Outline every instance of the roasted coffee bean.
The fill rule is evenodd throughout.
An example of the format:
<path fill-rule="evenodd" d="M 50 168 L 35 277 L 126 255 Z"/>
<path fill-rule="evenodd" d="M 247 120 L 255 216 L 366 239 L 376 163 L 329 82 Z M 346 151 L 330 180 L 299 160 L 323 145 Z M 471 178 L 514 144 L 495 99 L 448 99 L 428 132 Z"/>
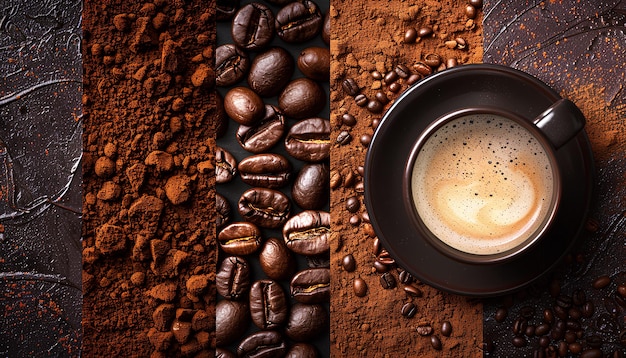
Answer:
<path fill-rule="evenodd" d="M 508 314 L 507 308 L 501 307 L 497 309 L 495 313 L 495 320 L 500 323 L 504 321 L 506 318 Z"/>
<path fill-rule="evenodd" d="M 439 55 L 432 53 L 428 54 L 424 57 L 424 63 L 429 66 L 433 68 L 437 68 L 441 63 L 441 59 Z"/>
<path fill-rule="evenodd" d="M 347 210 L 352 213 L 354 213 L 358 211 L 360 207 L 360 202 L 357 196 L 351 196 L 346 200 L 345 204 L 346 210 Z"/>
<path fill-rule="evenodd" d="M 372 113 L 376 113 L 374 114 L 380 113 L 383 111 L 384 107 L 382 104 L 382 103 L 375 99 L 371 99 L 373 100 L 369 100 L 367 104 L 367 109 Z"/>
<path fill-rule="evenodd" d="M 483 0 L 469 0 L 469 4 L 473 6 L 478 9 L 482 8 L 483 2 Z"/>
<path fill-rule="evenodd" d="M 318 353 L 314 346 L 310 344 L 304 343 L 297 343 L 292 345 L 284 358 L 318 358 Z"/>
<path fill-rule="evenodd" d="M 243 193 L 239 200 L 238 205 L 239 212 L 245 220 L 264 228 L 278 228 L 286 222 L 289 216 L 291 209 L 291 203 L 288 197 L 281 192 L 273 189 L 263 188 L 251 188 Z"/>
<path fill-rule="evenodd" d="M 354 292 L 357 297 L 363 297 L 366 295 L 367 291 L 367 285 L 365 281 L 361 278 L 359 277 L 354 279 L 353 284 L 353 288 Z"/>
<path fill-rule="evenodd" d="M 601 289 L 607 287 L 611 282 L 611 280 L 609 276 L 608 275 L 604 275 L 597 278 L 593 281 L 592 286 L 595 289 Z"/>
<path fill-rule="evenodd" d="M 415 28 L 410 28 L 408 29 L 407 29 L 404 35 L 404 39 L 403 42 L 408 44 L 413 43 L 415 42 L 418 36 L 417 31 Z"/>
<path fill-rule="evenodd" d="M 591 349 L 587 349 L 585 350 L 580 354 L 580 358 L 601 358 L 603 357 L 603 353 L 601 349 L 595 348 Z"/>
<path fill-rule="evenodd" d="M 420 74 L 411 74 L 407 80 L 406 79 L 406 84 L 410 86 L 418 82 L 423 76 Z M 400 86 L 398 85 L 396 86 L 391 86 L 390 85 L 389 90 L 395 93 L 399 91 L 400 90 Z M 398 87 L 397 89 L 393 87 Z"/>
<path fill-rule="evenodd" d="M 294 216 L 287 221 L 283 228 L 283 236 L 288 248 L 296 253 L 309 256 L 321 254 L 329 251 L 330 221 L 330 215 L 328 212 L 320 211 L 306 210 Z"/>
<path fill-rule="evenodd" d="M 325 119 L 315 117 L 296 122 L 289 131 L 285 139 L 285 148 L 288 154 L 297 159 L 308 162 L 319 162 L 325 160 L 329 157 L 331 145 L 330 136 L 331 128 L 330 121 Z"/>
<path fill-rule="evenodd" d="M 300 170 L 293 183 L 291 192 L 293 201 L 301 208 L 312 210 L 322 209 L 329 202 L 329 169 L 327 164 L 307 164 Z"/>
<path fill-rule="evenodd" d="M 250 67 L 250 71 L 247 80 L 249 87 L 262 97 L 268 97 L 275 96 L 283 90 L 291 78 L 295 68 L 294 60 L 291 54 L 283 48 L 277 47 L 273 47 L 255 57 Z"/>
<path fill-rule="evenodd" d="M 431 335 L 434 331 L 434 330 L 431 325 L 425 324 L 427 325 L 419 325 L 416 329 L 417 333 L 421 336 L 427 336 Z"/>
<path fill-rule="evenodd" d="M 232 20 L 231 35 L 235 44 L 241 48 L 254 51 L 258 51 L 267 47 L 273 38 L 274 34 L 274 14 L 266 5 L 256 2 L 242 6 L 237 12 Z"/>
<path fill-rule="evenodd" d="M 554 322 L 554 313 L 549 309 L 545 309 L 543 312 L 543 321 L 550 324 Z"/>
<path fill-rule="evenodd" d="M 337 135 L 336 142 L 337 143 L 341 145 L 346 145 L 350 143 L 352 139 L 352 137 L 349 131 L 343 130 Z"/>
<path fill-rule="evenodd" d="M 272 280 L 259 280 L 254 282 L 250 289 L 250 310 L 252 321 L 257 327 L 263 330 L 279 328 L 286 323 L 288 316 L 288 309 L 286 296 L 280 284 Z"/>
<path fill-rule="evenodd" d="M 536 327 L 533 325 L 529 324 L 526 328 L 524 332 L 524 335 L 528 337 L 532 337 L 535 336 Z"/>
<path fill-rule="evenodd" d="M 617 288 L 617 292 L 621 297 L 626 298 L 626 284 L 622 283 Z"/>
<path fill-rule="evenodd" d="M 392 289 L 396 287 L 396 281 L 393 275 L 389 272 L 385 272 L 380 276 L 380 280 L 381 286 L 385 289 Z"/>
<path fill-rule="evenodd" d="M 413 277 L 412 276 L 409 272 L 405 270 L 401 270 L 399 273 L 399 281 L 403 284 L 408 284 L 413 281 Z"/>
<path fill-rule="evenodd" d="M 513 346 L 519 348 L 526 346 L 527 342 L 525 338 L 523 336 L 517 335 L 519 336 L 515 336 L 512 341 Z"/>
<path fill-rule="evenodd" d="M 556 300 L 556 304 L 560 307 L 567 309 L 571 307 L 572 303 L 572 299 L 571 297 L 567 295 L 562 294 L 558 296 Z"/>
<path fill-rule="evenodd" d="M 218 193 L 215 193 L 216 201 L 216 227 L 218 231 L 220 230 L 227 224 L 232 220 L 232 210 L 230 205 L 226 197 Z"/>
<path fill-rule="evenodd" d="M 544 348 L 548 347 L 551 341 L 550 337 L 543 335 L 545 336 L 541 336 L 538 341 L 539 346 Z"/>
<path fill-rule="evenodd" d="M 467 18 L 471 19 L 475 19 L 477 14 L 476 8 L 473 6 L 468 4 L 465 8 L 465 14 Z"/>
<path fill-rule="evenodd" d="M 215 67 L 216 85 L 222 87 L 232 86 L 244 78 L 250 66 L 248 55 L 233 44 L 225 44 L 216 48 L 215 53 Z"/>
<path fill-rule="evenodd" d="M 331 33 L 330 26 L 330 12 L 326 12 L 325 16 L 324 17 L 324 21 L 322 31 L 322 38 L 323 40 L 326 45 L 330 45 L 330 31 Z"/>
<path fill-rule="evenodd" d="M 414 64 L 413 67 L 417 72 L 424 76 L 426 76 L 432 74 L 432 69 L 430 66 L 425 63 L 420 61 Z"/>
<path fill-rule="evenodd" d="M 450 322 L 449 321 L 445 321 L 442 323 L 441 330 L 441 334 L 446 337 L 448 337 L 451 335 L 452 331 L 452 326 Z"/>
<path fill-rule="evenodd" d="M 409 68 L 406 66 L 402 64 L 400 64 L 396 66 L 394 70 L 398 75 L 400 78 L 405 79 L 409 77 L 411 73 Z"/>
<path fill-rule="evenodd" d="M 535 334 L 538 336 L 542 336 L 546 334 L 550 331 L 550 325 L 546 323 L 545 323 L 538 325 L 535 329 Z"/>
<path fill-rule="evenodd" d="M 216 165 L 215 166 L 216 173 L 215 174 L 216 178 L 215 179 L 217 184 L 221 184 L 229 182 L 233 179 L 237 172 L 237 163 L 235 157 L 229 152 L 223 148 L 219 147 L 216 147 L 215 158 Z"/>
<path fill-rule="evenodd" d="M 417 308 L 412 302 L 408 302 L 404 304 L 401 309 L 401 314 L 406 317 L 408 318 L 412 318 L 417 312 Z"/>
<path fill-rule="evenodd" d="M 440 350 L 442 350 L 442 345 L 441 341 L 438 336 L 433 335 L 431 336 L 430 337 L 430 341 L 432 348 L 439 351 Z"/>
<path fill-rule="evenodd" d="M 572 303 L 578 306 L 582 306 L 586 301 L 586 296 L 585 291 L 579 288 L 575 290 L 574 291 L 572 295 Z"/>
<path fill-rule="evenodd" d="M 215 282 L 217 291 L 221 296 L 230 300 L 238 300 L 247 297 L 248 291 L 250 287 L 250 271 L 248 262 L 244 258 L 235 256 L 229 256 L 223 260 L 217 273 L 216 274 Z"/>
<path fill-rule="evenodd" d="M 558 318 L 562 320 L 563 320 L 567 319 L 568 315 L 567 310 L 561 306 L 555 305 L 553 308 L 554 315 Z"/>
<path fill-rule="evenodd" d="M 349 78 L 342 81 L 342 87 L 345 92 L 350 96 L 355 96 L 360 93 L 360 89 L 358 85 L 354 79 L 350 78 Z"/>
<path fill-rule="evenodd" d="M 385 93 L 380 91 L 375 93 L 375 98 L 383 105 L 387 105 L 385 104 L 389 103 L 389 99 Z"/>
<path fill-rule="evenodd" d="M 235 354 L 224 348 L 218 347 L 216 347 L 215 352 L 215 358 L 237 358 L 237 356 Z"/>
<path fill-rule="evenodd" d="M 388 266 L 384 264 L 377 260 L 375 262 L 374 260 L 373 266 L 378 273 L 383 273 L 388 271 Z"/>
<path fill-rule="evenodd" d="M 364 193 L 364 186 L 363 182 L 358 182 L 354 187 L 355 192 L 359 193 L 360 194 Z"/>
<path fill-rule="evenodd" d="M 259 122 L 252 126 L 240 125 L 236 134 L 236 138 L 241 147 L 250 152 L 255 153 L 262 153 L 267 151 L 276 145 L 282 138 L 285 131 L 285 120 L 284 116 L 280 110 L 272 105 L 267 104 L 265 107 L 265 115 Z"/>
<path fill-rule="evenodd" d="M 355 103 L 360 107 L 365 107 L 370 102 L 364 94 L 358 94 L 353 98 L 355 99 Z"/>
<path fill-rule="evenodd" d="M 584 317 L 588 318 L 592 316 L 595 311 L 595 307 L 592 301 L 588 301 L 582 306 L 581 310 L 583 317 Z"/>
<path fill-rule="evenodd" d="M 433 34 L 433 30 L 431 27 L 425 26 L 426 27 L 421 27 L 418 31 L 418 37 L 422 38 L 425 37 L 429 36 Z"/>
<path fill-rule="evenodd" d="M 343 124 L 351 127 L 352 126 L 356 125 L 357 122 L 355 117 L 353 115 L 346 113 L 342 115 L 342 122 Z"/>
<path fill-rule="evenodd" d="M 513 333 L 517 335 L 519 335 L 523 334 L 528 324 L 526 319 L 522 317 L 520 317 L 514 322 L 513 329 Z"/>
<path fill-rule="evenodd" d="M 319 33 L 323 24 L 323 20 L 321 12 L 318 6 L 313 1 L 307 0 L 300 0 L 302 1 L 289 3 L 278 12 L 276 16 L 275 25 L 278 36 L 287 43 L 301 43 L 311 39 Z"/>
<path fill-rule="evenodd" d="M 390 72 L 386 73 L 383 79 L 385 83 L 386 84 L 388 85 L 396 81 L 398 78 L 399 77 L 397 72 L 393 71 L 388 71 Z"/>
<path fill-rule="evenodd" d="M 234 342 L 242 336 L 247 330 L 250 320 L 249 310 L 247 301 L 242 302 L 226 300 L 219 300 L 215 306 L 216 332 L 215 338 L 217 346 L 225 346 Z"/>
<path fill-rule="evenodd" d="M 271 153 L 252 155 L 245 158 L 239 163 L 238 168 L 242 181 L 247 184 L 252 186 L 269 188 L 274 189 L 282 187 L 288 184 L 291 174 L 291 165 L 285 157 L 279 154 Z"/>
<path fill-rule="evenodd" d="M 239 7 L 239 0 L 216 0 L 216 21 L 223 21 L 231 19 L 234 15 Z"/>
<path fill-rule="evenodd" d="M 404 285 L 403 289 L 407 294 L 408 295 L 414 297 L 422 297 L 423 295 L 422 291 L 419 288 L 412 284 L 410 284 L 405 286 Z"/>
<path fill-rule="evenodd" d="M 458 65 L 458 60 L 455 58 L 448 58 L 446 61 L 446 68 L 450 68 L 455 67 Z"/>
<path fill-rule="evenodd" d="M 356 262 L 352 254 L 347 254 L 349 255 L 344 256 L 342 260 L 342 265 L 345 271 L 349 272 L 353 272 L 356 268 Z"/>
<path fill-rule="evenodd" d="M 332 169 L 330 175 L 330 188 L 332 189 L 336 189 L 340 186 L 341 186 L 343 182 L 343 178 L 341 174 L 338 170 Z"/>
<path fill-rule="evenodd" d="M 371 76 L 374 80 L 378 81 L 383 79 L 383 77 L 381 73 L 379 71 L 375 70 L 371 72 Z"/>
<path fill-rule="evenodd" d="M 240 124 L 249 126 L 253 125 L 264 117 L 265 113 L 265 105 L 260 97 L 252 90 L 246 87 L 236 87 L 229 90 L 224 97 L 224 108 L 228 116 L 236 122 Z"/>
<path fill-rule="evenodd" d="M 527 319 L 531 319 L 533 317 L 535 312 L 533 307 L 529 306 L 525 306 L 520 309 L 520 316 L 521 316 Z"/>
<path fill-rule="evenodd" d="M 569 317 L 573 319 L 578 320 L 582 317 L 582 311 L 576 307 L 573 307 L 569 309 L 568 312 Z"/>
<path fill-rule="evenodd" d="M 215 108 L 216 110 L 211 117 L 211 120 L 214 125 L 215 131 L 215 138 L 218 139 L 224 136 L 228 128 L 229 119 L 224 108 L 224 104 L 222 95 L 216 90 L 211 93 L 213 93 L 215 100 Z M 178 129 L 180 127 L 177 125 Z"/>
<path fill-rule="evenodd" d="M 320 85 L 316 82 L 307 78 L 298 78 L 288 83 L 279 96 L 278 101 L 279 106 L 287 117 L 298 119 L 308 118 L 317 115 L 323 109 L 326 104 L 326 96 L 324 91 Z"/>
<path fill-rule="evenodd" d="M 297 61 L 297 65 L 301 72 L 308 78 L 318 81 L 328 81 L 330 74 L 330 53 L 328 48 L 318 47 L 307 47 L 300 54 Z"/>
<path fill-rule="evenodd" d="M 218 240 L 225 253 L 235 255 L 248 255 L 258 250 L 261 245 L 261 234 L 259 228 L 254 224 L 247 222 L 233 222 L 222 229 L 218 235 Z"/>
<path fill-rule="evenodd" d="M 283 240 L 271 237 L 267 239 L 264 244 L 259 255 L 259 261 L 262 271 L 270 278 L 276 280 L 283 280 L 292 276 L 296 266 L 295 259 L 290 251 L 286 246 Z"/>
<path fill-rule="evenodd" d="M 291 312 L 285 330 L 286 335 L 291 339 L 297 342 L 309 341 L 318 336 L 326 330 L 328 329 L 329 321 L 328 313 L 322 304 L 309 304 L 295 303 L 291 308 Z"/>
<path fill-rule="evenodd" d="M 578 354 L 582 352 L 582 346 L 580 343 L 576 342 L 571 342 L 573 343 L 569 343 L 568 347 L 569 351 L 573 354 Z"/>
<path fill-rule="evenodd" d="M 237 353 L 239 358 L 264 358 L 283 357 L 287 351 L 286 343 L 280 333 L 271 330 L 267 331 L 259 331 L 251 334 L 242 340 L 237 347 Z"/>
<path fill-rule="evenodd" d="M 330 295 L 330 270 L 327 268 L 310 268 L 298 272 L 292 279 L 290 285 L 291 295 L 296 301 L 309 304 L 312 303 L 321 303 L 329 301 Z"/>
<path fill-rule="evenodd" d="M 349 221 L 350 225 L 355 226 L 355 227 L 361 224 L 361 220 L 360 216 L 356 215 L 352 215 L 351 217 L 350 215 Z"/>

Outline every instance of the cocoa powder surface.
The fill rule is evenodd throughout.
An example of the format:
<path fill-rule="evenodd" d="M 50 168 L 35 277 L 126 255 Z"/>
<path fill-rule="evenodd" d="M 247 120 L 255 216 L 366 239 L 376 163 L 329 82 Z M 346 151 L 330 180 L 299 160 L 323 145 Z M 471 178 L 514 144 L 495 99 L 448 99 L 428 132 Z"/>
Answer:
<path fill-rule="evenodd" d="M 331 301 L 331 356 L 359 357 L 439 356 L 444 357 L 477 357 L 483 354 L 479 347 L 482 340 L 482 306 L 479 301 L 443 292 L 418 282 L 412 284 L 422 293 L 415 297 L 404 292 L 404 285 L 398 281 L 401 268 L 392 267 L 390 272 L 397 283 L 395 288 L 385 289 L 380 284 L 380 275 L 372 267 L 377 255 L 374 251 L 375 233 L 368 222 L 362 194 L 362 179 L 358 168 L 364 164 L 369 136 L 373 134 L 376 123 L 382 116 L 357 105 L 354 98 L 342 90 L 342 82 L 349 78 L 354 79 L 367 99 L 372 99 L 377 91 L 383 91 L 391 101 L 385 108 L 408 86 L 405 79 L 396 80 L 401 84 L 401 91 L 394 93 L 389 90 L 389 84 L 372 77 L 372 72 L 377 71 L 383 76 L 399 65 L 405 65 L 415 74 L 414 64 L 433 53 L 439 55 L 444 62 L 449 58 L 455 58 L 459 64 L 482 62 L 482 40 L 481 11 L 475 19 L 469 19 L 465 13 L 467 1 L 442 1 L 406 2 L 370 1 L 365 2 L 333 2 L 330 9 L 332 33 L 331 38 L 331 121 L 332 127 L 331 141 L 335 141 L 342 132 L 348 132 L 350 140 L 335 143 L 331 152 L 331 223 L 334 234 L 331 249 L 332 290 Z M 406 30 L 411 27 L 417 30 L 426 26 L 433 28 L 433 34 L 420 39 L 415 43 L 403 43 Z M 357 297 L 352 285 L 357 278 L 363 279 L 368 287 L 364 297 Z M 356 270 L 348 273 L 341 265 L 343 257 L 351 253 L 356 261 Z M 418 308 L 415 316 L 408 318 L 401 314 L 403 304 L 411 302 Z M 354 215 L 345 208 L 349 197 L 356 197 L 361 205 Z M 356 116 L 356 123 L 353 127 L 342 123 L 342 115 L 346 113 Z M 441 335 L 443 321 L 449 321 L 453 328 L 450 336 Z M 419 326 L 421 331 L 430 327 L 433 333 L 422 336 L 417 331 Z M 440 339 L 441 347 L 431 344 L 432 336 Z M 462 48 L 453 44 L 458 38 L 466 41 Z"/>
<path fill-rule="evenodd" d="M 211 120 L 215 106 L 212 90 L 214 86 L 213 51 L 215 40 L 215 3 L 211 1 L 157 1 L 152 2 L 126 1 L 85 1 L 83 13 L 84 104 L 83 229 L 83 326 L 84 332 L 83 353 L 85 357 L 119 356 L 160 357 L 192 356 L 212 356 L 214 345 L 214 282 L 216 257 L 214 219 L 214 128 Z"/>

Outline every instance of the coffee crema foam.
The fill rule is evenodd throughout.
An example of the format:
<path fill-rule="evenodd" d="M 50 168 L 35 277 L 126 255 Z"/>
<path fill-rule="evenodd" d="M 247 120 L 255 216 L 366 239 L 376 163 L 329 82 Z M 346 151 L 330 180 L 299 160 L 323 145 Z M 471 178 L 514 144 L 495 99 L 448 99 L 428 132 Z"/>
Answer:
<path fill-rule="evenodd" d="M 532 236 L 543 224 L 544 220 L 551 212 L 554 190 L 553 173 L 548 155 L 543 147 L 527 129 L 510 119 L 493 114 L 472 114 L 452 120 L 434 132 L 420 150 L 414 165 L 411 182 L 413 198 L 417 211 L 427 228 L 443 242 L 461 251 L 473 254 L 484 255 L 496 254 L 514 248 Z"/>

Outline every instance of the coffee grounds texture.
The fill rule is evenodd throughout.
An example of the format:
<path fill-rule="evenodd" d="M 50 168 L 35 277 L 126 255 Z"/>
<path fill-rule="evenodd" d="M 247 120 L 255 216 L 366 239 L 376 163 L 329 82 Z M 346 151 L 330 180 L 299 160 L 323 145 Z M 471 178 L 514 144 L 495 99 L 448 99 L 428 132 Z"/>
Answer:
<path fill-rule="evenodd" d="M 400 282 L 401 269 L 392 265 L 389 273 L 395 283 L 388 290 L 381 286 L 381 275 L 372 267 L 377 258 L 385 259 L 386 254 L 375 248 L 377 240 L 364 207 L 361 175 L 368 144 L 375 127 L 382 116 L 380 112 L 392 104 L 367 106 L 379 91 L 392 101 L 407 87 L 408 78 L 401 77 L 393 82 L 401 85 L 398 92 L 383 77 L 400 65 L 406 66 L 412 74 L 426 71 L 422 64 L 414 65 L 431 54 L 437 54 L 445 64 L 451 57 L 459 64 L 482 62 L 482 13 L 479 8 L 474 19 L 467 16 L 467 1 L 440 1 L 406 2 L 370 1 L 366 2 L 334 2 L 331 7 L 331 141 L 336 141 L 331 151 L 331 224 L 334 235 L 331 244 L 332 293 L 331 298 L 331 356 L 360 357 L 399 357 L 403 356 L 474 357 L 482 356 L 482 306 L 479 301 L 443 292 L 419 282 L 405 284 Z M 356 100 L 341 87 L 345 79 L 353 79 L 369 101 L 357 105 Z M 350 273 L 342 268 L 342 258 L 351 253 L 356 260 L 356 269 Z M 368 286 L 363 297 L 356 296 L 353 286 L 354 280 L 361 278 Z M 410 27 L 427 35 L 405 43 L 405 35 Z M 401 313 L 404 305 L 410 302 L 416 306 L 417 311 L 411 319 Z M 342 116 L 347 113 L 356 117 L 356 124 L 350 125 L 342 122 Z M 442 335 L 442 325 L 447 320 L 452 328 L 450 336 Z M 359 205 L 355 211 L 352 203 L 350 211 L 346 207 L 349 198 L 357 198 Z M 415 293 L 411 295 L 403 291 L 407 285 L 413 287 Z"/>
<path fill-rule="evenodd" d="M 212 120 L 215 107 L 213 92 L 214 86 L 215 3 L 211 1 L 156 1 L 152 2 L 130 1 L 85 2 L 83 16 L 84 97 L 83 238 L 83 326 L 84 332 L 83 357 L 130 356 L 144 357 L 213 356 L 214 347 L 215 271 L 216 256 L 214 220 L 214 130 Z"/>

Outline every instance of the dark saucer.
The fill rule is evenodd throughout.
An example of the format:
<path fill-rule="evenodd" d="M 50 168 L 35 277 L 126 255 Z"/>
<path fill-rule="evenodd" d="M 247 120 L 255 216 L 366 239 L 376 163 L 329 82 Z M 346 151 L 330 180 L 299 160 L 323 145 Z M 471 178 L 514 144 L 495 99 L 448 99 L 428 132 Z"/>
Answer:
<path fill-rule="evenodd" d="M 459 294 L 475 296 L 499 295 L 519 289 L 540 277 L 554 267 L 572 247 L 582 230 L 591 200 L 593 181 L 593 159 L 589 141 L 584 131 L 557 151 L 557 158 L 563 178 L 562 201 L 554 223 L 541 241 L 525 253 L 508 261 L 490 265 L 459 262 L 446 256 L 417 234 L 413 226 L 411 207 L 403 200 L 404 170 L 417 138 L 428 124 L 447 113 L 464 108 L 483 105 L 504 107 L 531 121 L 561 97 L 541 81 L 523 72 L 499 65 L 481 64 L 459 66 L 430 76 L 406 91 L 385 114 L 373 138 L 367 153 L 365 169 L 365 201 L 372 224 L 380 240 L 398 264 L 420 280 L 440 289 Z"/>

